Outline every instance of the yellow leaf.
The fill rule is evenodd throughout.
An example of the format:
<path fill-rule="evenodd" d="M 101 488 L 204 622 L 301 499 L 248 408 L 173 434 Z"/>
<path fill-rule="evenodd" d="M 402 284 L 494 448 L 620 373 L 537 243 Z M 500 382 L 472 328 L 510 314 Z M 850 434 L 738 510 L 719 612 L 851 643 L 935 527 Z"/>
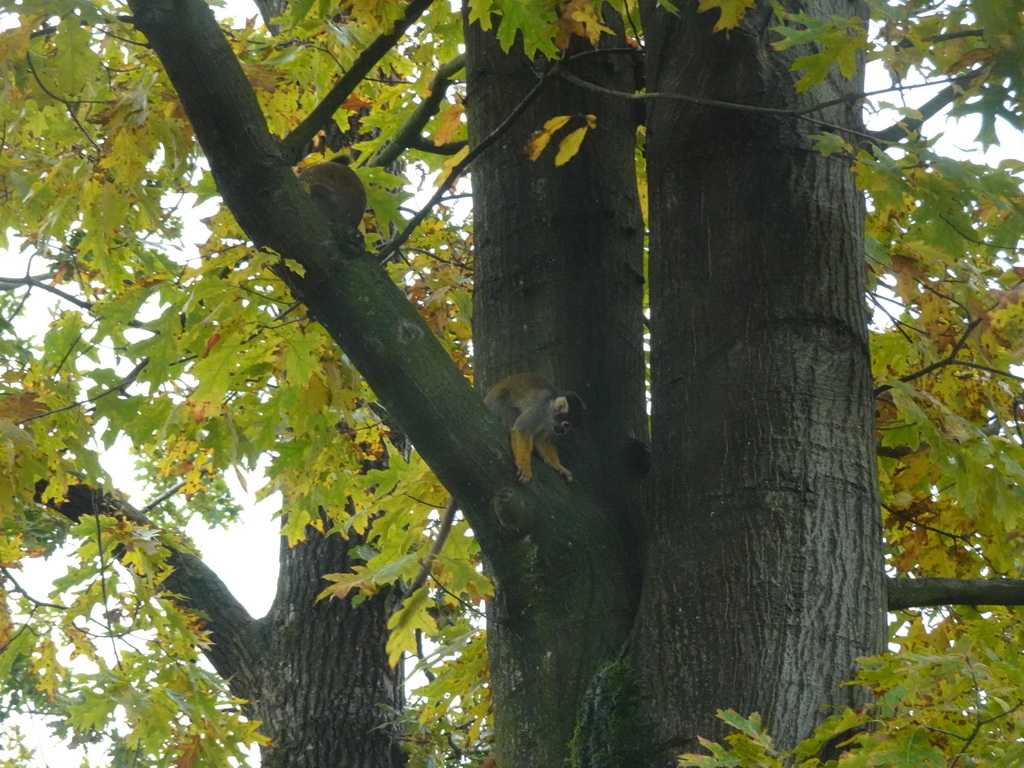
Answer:
<path fill-rule="evenodd" d="M 368 569 L 364 566 L 355 566 L 352 573 L 325 574 L 323 578 L 334 583 L 323 590 L 317 597 L 318 601 L 327 598 L 344 599 L 352 590 L 357 589 L 373 595 L 377 590 L 377 585 L 366 574 Z"/>
<path fill-rule="evenodd" d="M 344 109 L 355 112 L 371 105 L 373 102 L 366 98 L 358 95 L 351 95 L 340 107 Z"/>
<path fill-rule="evenodd" d="M 919 487 L 923 481 L 935 482 L 938 476 L 938 469 L 929 456 L 929 452 L 922 452 L 910 454 L 902 459 L 903 469 L 896 474 L 893 479 L 893 487 L 895 491 L 913 490 Z"/>
<path fill-rule="evenodd" d="M 45 695 L 48 701 L 52 703 L 56 700 L 56 690 L 58 678 L 63 674 L 63 668 L 56 659 L 56 648 L 50 639 L 44 638 L 38 647 L 31 663 L 31 670 L 36 676 L 36 688 Z"/>
<path fill-rule="evenodd" d="M 559 144 L 559 149 L 554 162 L 555 166 L 559 166 L 563 165 L 576 155 L 589 128 L 586 125 L 573 131 L 563 138 Z"/>
<path fill-rule="evenodd" d="M 305 267 L 299 262 L 293 259 L 285 258 L 283 261 L 286 267 L 300 277 L 305 275 Z"/>
<path fill-rule="evenodd" d="M 435 146 L 441 146 L 454 140 L 456 135 L 462 128 L 463 124 L 464 106 L 461 104 L 455 104 L 443 110 L 438 117 L 438 127 L 433 138 L 433 142 Z"/>
<path fill-rule="evenodd" d="M 0 418 L 17 423 L 46 412 L 48 409 L 45 404 L 36 399 L 35 393 L 27 392 L 17 392 L 0 399 Z"/>
<path fill-rule="evenodd" d="M 439 175 L 439 180 L 446 178 L 453 168 L 464 159 L 469 152 L 469 145 L 467 144 L 457 153 L 447 158 L 442 165 L 442 171 Z"/>
<path fill-rule="evenodd" d="M 551 139 L 554 133 L 567 124 L 572 116 L 570 115 L 564 115 L 551 118 L 545 122 L 541 130 L 534 133 L 531 138 L 527 146 L 527 154 L 531 161 L 535 161 L 547 146 Z"/>
<path fill-rule="evenodd" d="M 243 63 L 243 68 L 247 79 L 254 90 L 272 92 L 276 89 L 280 75 L 279 70 L 262 63 Z"/>
<path fill-rule="evenodd" d="M 586 38 L 591 44 L 596 46 L 602 34 L 612 34 L 612 30 L 603 24 L 598 8 L 604 3 L 596 3 L 592 0 L 569 0 L 561 6 L 557 23 L 559 31 L 555 38 L 556 46 L 561 50 L 565 50 L 568 46 L 570 40 L 574 35 Z"/>

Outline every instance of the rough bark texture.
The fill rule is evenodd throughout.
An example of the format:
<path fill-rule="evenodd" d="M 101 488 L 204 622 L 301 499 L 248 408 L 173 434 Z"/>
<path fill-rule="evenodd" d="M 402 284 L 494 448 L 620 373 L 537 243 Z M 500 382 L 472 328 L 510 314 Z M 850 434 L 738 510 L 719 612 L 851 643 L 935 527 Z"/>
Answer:
<path fill-rule="evenodd" d="M 830 703 L 856 703 L 859 691 L 837 687 L 853 673 L 853 657 L 883 650 L 884 609 L 864 292 L 861 200 L 845 159 L 820 157 L 810 149 L 806 134 L 823 130 L 790 117 L 657 100 L 649 103 L 647 144 L 651 202 L 652 428 L 655 468 L 649 559 L 632 653 L 647 687 L 657 743 L 666 746 L 665 766 L 680 748 L 695 749 L 697 736 L 721 736 L 714 710 L 729 707 L 744 713 L 759 711 L 780 744 L 789 745 L 808 734 Z M 772 108 L 792 109 L 858 92 L 861 82 L 835 78 L 799 98 L 793 90 L 792 57 L 771 50 L 773 18 L 766 2 L 749 13 L 738 30 L 713 35 L 714 14 L 697 14 L 687 5 L 674 17 L 649 2 L 642 6 L 647 40 L 647 89 Z M 815 17 L 867 15 L 857 2 L 822 0 L 801 6 Z M 839 104 L 814 115 L 837 125 L 859 128 L 855 106 Z"/>
<path fill-rule="evenodd" d="M 631 625 L 639 582 L 638 515 L 646 436 L 644 404 L 642 227 L 634 172 L 635 116 L 627 102 L 585 91 L 554 76 L 520 118 L 473 165 L 475 249 L 474 345 L 476 378 L 485 388 L 513 371 L 536 371 L 579 393 L 587 404 L 583 427 L 558 449 L 592 503 L 529 528 L 530 555 L 519 562 L 517 580 L 498 580 L 498 595 L 491 606 L 489 638 L 499 766 L 563 766 L 584 695 L 594 673 L 621 650 Z M 539 70 L 519 52 L 504 53 L 491 34 L 467 24 L 467 107 L 472 145 L 485 139 L 537 84 Z M 581 126 L 585 114 L 597 115 L 597 129 L 587 136 L 578 155 L 561 168 L 552 163 L 559 134 L 545 153 L 534 163 L 523 153 L 532 133 L 557 114 L 578 116 L 568 130 Z M 631 91 L 635 83 L 632 55 L 609 53 L 566 65 L 576 74 L 615 89 Z"/>
<path fill-rule="evenodd" d="M 315 601 L 324 584 L 323 573 L 348 571 L 353 565 L 348 553 L 359 542 L 320 534 L 310 529 L 306 541 L 291 549 L 282 537 L 278 591 L 272 610 L 265 620 L 266 649 L 259 675 L 259 696 L 253 703 L 254 716 L 266 723 L 263 729 L 275 744 L 262 750 L 262 768 L 398 768 L 405 765 L 401 727 L 394 719 L 403 704 L 401 667 L 390 668 L 385 648 L 388 632 L 386 626 L 393 603 L 384 592 L 353 606 L 349 600 Z"/>

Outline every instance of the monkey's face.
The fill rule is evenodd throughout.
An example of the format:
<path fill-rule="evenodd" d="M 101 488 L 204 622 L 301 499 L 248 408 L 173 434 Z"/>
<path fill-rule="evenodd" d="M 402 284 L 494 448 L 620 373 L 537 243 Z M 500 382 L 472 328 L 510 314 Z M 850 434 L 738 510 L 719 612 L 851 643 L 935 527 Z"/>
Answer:
<path fill-rule="evenodd" d="M 585 407 L 580 397 L 574 392 L 567 392 L 554 399 L 554 407 L 552 431 L 557 436 L 563 435 L 578 427 L 582 420 L 582 412 Z"/>

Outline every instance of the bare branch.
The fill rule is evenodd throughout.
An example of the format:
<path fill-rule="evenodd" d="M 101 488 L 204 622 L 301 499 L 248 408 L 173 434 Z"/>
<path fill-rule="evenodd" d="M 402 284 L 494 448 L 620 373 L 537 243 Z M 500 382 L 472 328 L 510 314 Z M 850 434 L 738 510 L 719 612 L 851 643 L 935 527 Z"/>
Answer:
<path fill-rule="evenodd" d="M 973 71 L 953 79 L 948 86 L 916 110 L 921 117 L 908 118 L 900 121 L 884 129 L 871 132 L 875 140 L 888 143 L 896 143 L 910 134 L 919 132 L 924 122 L 952 103 L 958 94 L 962 93 L 964 88 L 979 72 Z"/>
<path fill-rule="evenodd" d="M 429 94 L 421 102 L 391 140 L 367 161 L 367 165 L 385 167 L 396 160 L 405 149 L 418 145 L 421 131 L 427 123 L 437 112 L 452 82 L 452 76 L 465 67 L 465 55 L 463 54 L 440 66 L 429 87 Z"/>
<path fill-rule="evenodd" d="M 967 241 L 972 243 L 997 250 L 1004 250 L 1013 253 L 1021 253 L 1024 249 L 1018 245 L 999 244 L 991 243 L 979 238 L 976 238 L 964 232 L 959 228 L 946 216 L 940 216 L 941 219 L 962 238 Z"/>
<path fill-rule="evenodd" d="M 30 54 L 27 52 L 25 57 L 27 68 L 32 75 L 41 90 L 54 100 L 65 105 L 69 116 L 79 129 L 83 136 L 92 146 L 100 154 L 102 150 L 85 126 L 81 121 L 76 113 L 78 108 L 83 102 L 65 99 L 52 92 L 43 82 L 36 70 Z M 105 102 L 87 102 L 90 103 L 107 103 Z"/>
<path fill-rule="evenodd" d="M 971 320 L 947 357 L 932 363 L 910 374 L 900 377 L 898 381 L 906 383 L 926 375 L 939 368 L 951 365 L 959 365 L 967 367 L 982 368 L 991 372 L 1014 378 L 1020 378 L 1012 374 L 965 361 L 957 360 L 956 357 L 966 343 L 967 339 L 976 327 L 982 322 L 982 317 Z M 891 385 L 885 384 L 876 388 L 874 393 L 876 397 L 880 394 L 891 389 Z"/>
<path fill-rule="evenodd" d="M 448 156 L 457 154 L 469 143 L 466 140 L 456 141 L 440 145 L 435 145 L 427 138 L 420 136 L 415 136 L 409 143 L 409 148 L 418 150 L 422 152 Z"/>
<path fill-rule="evenodd" d="M 675 100 L 698 105 L 755 113 L 794 117 L 834 131 L 848 134 L 878 142 L 896 143 L 910 132 L 919 130 L 921 124 L 951 102 L 967 83 L 980 73 L 975 71 L 946 80 L 950 85 L 919 109 L 922 118 L 902 121 L 881 131 L 865 133 L 810 117 L 809 114 L 830 107 L 892 92 L 902 92 L 909 89 L 937 85 L 932 82 L 862 92 L 796 109 L 776 108 L 730 102 L 683 94 L 651 92 L 633 93 L 612 89 L 584 80 L 564 70 L 560 74 L 566 80 L 580 87 L 605 94 L 638 101 L 661 99 Z M 604 53 L 600 51 L 588 53 Z"/>
<path fill-rule="evenodd" d="M 578 77 L 562 69 L 561 76 L 569 82 L 585 89 L 630 100 L 645 101 L 663 99 L 710 107 L 760 114 L 793 117 L 833 131 L 847 134 L 875 142 L 876 138 L 870 134 L 810 117 L 806 113 L 822 109 L 824 105 L 816 105 L 800 109 L 791 109 L 767 107 L 718 100 L 684 94 L 656 92 L 632 93 L 604 87 Z M 845 98 L 839 102 L 846 102 Z"/>
<path fill-rule="evenodd" d="M 451 530 L 457 510 L 457 504 L 454 498 L 450 498 L 444 511 L 438 531 L 426 556 L 422 562 L 416 576 L 405 591 L 405 597 L 410 596 L 424 586 L 431 573 L 433 562 L 440 554 L 443 549 Z"/>
<path fill-rule="evenodd" d="M 187 485 L 187 481 L 182 481 L 160 494 L 141 510 L 141 514 L 146 514 L 154 509 L 178 493 L 183 488 Z"/>
<path fill-rule="evenodd" d="M 1007 606 L 1024 605 L 1024 579 L 1010 579 L 899 578 L 887 578 L 888 609 L 892 611 L 918 607 L 936 607 L 948 605 L 994 605 Z"/>
<path fill-rule="evenodd" d="M 386 263 L 447 192 L 450 186 L 463 173 L 473 160 L 505 133 L 508 129 L 537 97 L 549 78 L 559 71 L 562 62 L 558 62 L 540 77 L 537 83 L 521 101 L 489 135 L 470 150 L 466 157 L 454 166 L 445 179 L 438 185 L 438 189 L 426 204 L 410 219 L 405 228 L 389 241 L 377 254 L 380 263 Z"/>
<path fill-rule="evenodd" d="M 34 597 L 23 587 L 19 583 L 13 576 L 8 568 L 4 567 L 0 567 L 0 574 L 12 585 L 13 589 L 34 605 L 34 606 L 39 607 L 51 608 L 64 611 L 67 607 L 59 604 L 42 601 Z"/>
<path fill-rule="evenodd" d="M 23 278 L 0 277 L 0 290 L 8 288 L 13 290 L 20 287 L 37 288 L 48 292 L 83 309 L 92 311 L 93 303 L 80 299 L 65 292 L 34 277 L 27 276 Z"/>
<path fill-rule="evenodd" d="M 316 108 L 281 142 L 284 155 L 293 163 L 298 160 L 303 149 L 321 129 L 327 126 L 335 113 L 363 79 L 393 47 L 411 25 L 422 15 L 431 4 L 432 0 L 411 0 L 407 6 L 403 17 L 397 21 L 390 32 L 379 35 L 358 57 Z"/>
<path fill-rule="evenodd" d="M 80 400 L 67 405 L 30 416 L 18 422 L 19 425 L 58 413 L 76 408 L 91 402 L 95 402 L 114 393 L 123 392 L 124 388 L 134 382 L 149 362 L 148 358 L 142 358 L 132 371 L 120 381 L 113 386 L 93 397 Z"/>

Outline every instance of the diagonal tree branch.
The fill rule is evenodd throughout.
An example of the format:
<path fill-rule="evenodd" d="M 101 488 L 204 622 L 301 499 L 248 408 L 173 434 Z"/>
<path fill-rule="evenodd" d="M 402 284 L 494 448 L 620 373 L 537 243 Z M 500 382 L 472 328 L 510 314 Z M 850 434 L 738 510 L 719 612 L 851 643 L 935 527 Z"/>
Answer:
<path fill-rule="evenodd" d="M 93 303 L 81 299 L 65 292 L 48 283 L 44 282 L 39 278 L 30 276 L 20 278 L 6 277 L 0 277 L 0 290 L 13 290 L 21 287 L 36 288 L 50 293 L 74 305 L 86 310 L 92 310 Z"/>
<path fill-rule="evenodd" d="M 937 369 L 950 365 L 963 365 L 976 368 L 972 363 L 958 360 L 957 356 L 964 346 L 970 335 L 984 319 L 976 318 L 970 321 L 948 355 L 944 358 L 925 366 L 918 370 L 899 378 L 898 381 L 906 383 L 926 375 Z M 875 388 L 874 393 L 875 397 L 893 388 L 888 383 Z"/>
<path fill-rule="evenodd" d="M 367 165 L 385 167 L 396 160 L 405 149 L 416 146 L 423 128 L 436 113 L 445 95 L 454 75 L 465 67 L 465 53 L 440 66 L 430 85 L 430 92 L 417 107 L 391 140 L 367 161 Z"/>
<path fill-rule="evenodd" d="M 94 402 L 116 393 L 125 393 L 126 388 L 133 383 L 149 363 L 149 358 L 142 358 L 132 370 L 117 383 L 94 396 L 82 399 L 60 407 L 33 414 L 16 422 L 21 425 L 37 419 L 51 416 L 57 413 L 74 409 L 86 404 Z"/>
<path fill-rule="evenodd" d="M 961 94 L 970 81 L 980 73 L 971 72 L 956 78 L 946 87 L 920 107 L 916 109 L 920 116 L 904 119 L 884 129 L 871 132 L 875 139 L 882 142 L 897 143 L 912 133 L 916 133 L 920 131 L 924 123 L 954 101 L 957 95 Z"/>
<path fill-rule="evenodd" d="M 479 142 L 451 169 L 446 177 L 439 183 L 435 192 L 425 205 L 409 219 L 405 227 L 383 246 L 377 254 L 377 261 L 382 264 L 387 262 L 422 222 L 433 208 L 448 192 L 451 186 L 479 155 L 500 138 L 539 95 L 546 84 L 547 80 L 560 70 L 560 65 L 556 64 L 540 77 L 535 85 L 497 127 L 489 135 Z"/>

